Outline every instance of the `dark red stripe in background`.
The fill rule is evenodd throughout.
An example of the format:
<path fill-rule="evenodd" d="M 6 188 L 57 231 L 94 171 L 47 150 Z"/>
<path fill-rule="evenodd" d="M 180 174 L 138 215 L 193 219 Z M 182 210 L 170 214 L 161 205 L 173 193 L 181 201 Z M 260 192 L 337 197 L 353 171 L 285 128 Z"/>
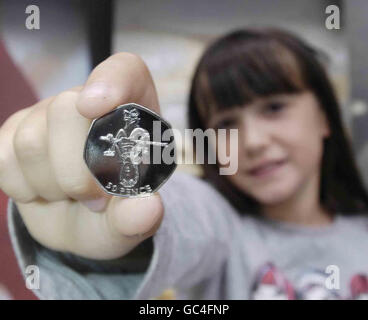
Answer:
<path fill-rule="evenodd" d="M 19 69 L 11 59 L 1 38 L 0 39 L 0 126 L 12 114 L 18 110 L 32 105 L 38 100 L 36 94 Z M 0 281 L 8 290 L 14 299 L 36 299 L 33 293 L 26 288 L 14 255 L 11 246 L 7 228 L 6 215 L 7 202 L 8 200 L 7 196 L 0 189 Z"/>

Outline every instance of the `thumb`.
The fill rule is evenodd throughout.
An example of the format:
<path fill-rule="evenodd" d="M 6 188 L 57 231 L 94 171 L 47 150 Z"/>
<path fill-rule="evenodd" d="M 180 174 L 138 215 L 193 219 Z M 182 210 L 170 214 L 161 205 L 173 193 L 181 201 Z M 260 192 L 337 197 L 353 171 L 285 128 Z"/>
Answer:
<path fill-rule="evenodd" d="M 125 199 L 118 197 L 112 197 L 106 212 L 110 229 L 116 235 L 128 237 L 134 237 L 139 236 L 143 239 L 147 238 L 155 233 L 159 226 L 163 216 L 163 205 L 159 194 L 157 193 L 150 196 Z"/>
<path fill-rule="evenodd" d="M 94 213 L 90 211 L 84 206 L 77 206 L 76 215 L 71 218 L 71 222 L 64 238 L 68 238 L 66 250 L 80 256 L 101 260 L 117 258 L 123 256 L 129 252 L 140 243 L 154 234 L 160 226 L 163 216 L 164 211 L 160 196 L 157 193 L 151 196 L 138 198 L 130 198 L 112 197 L 103 211 L 99 213 Z"/>

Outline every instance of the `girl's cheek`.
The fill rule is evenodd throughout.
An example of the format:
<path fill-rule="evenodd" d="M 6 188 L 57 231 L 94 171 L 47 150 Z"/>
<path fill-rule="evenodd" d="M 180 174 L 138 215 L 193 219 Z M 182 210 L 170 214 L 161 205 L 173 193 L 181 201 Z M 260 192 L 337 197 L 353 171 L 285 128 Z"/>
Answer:
<path fill-rule="evenodd" d="M 312 132 L 310 131 L 300 135 L 295 135 L 289 138 L 288 152 L 290 160 L 295 167 L 300 171 L 305 174 L 313 173 L 312 171 L 319 170 L 319 165 L 321 160 L 323 149 L 322 139 Z"/>

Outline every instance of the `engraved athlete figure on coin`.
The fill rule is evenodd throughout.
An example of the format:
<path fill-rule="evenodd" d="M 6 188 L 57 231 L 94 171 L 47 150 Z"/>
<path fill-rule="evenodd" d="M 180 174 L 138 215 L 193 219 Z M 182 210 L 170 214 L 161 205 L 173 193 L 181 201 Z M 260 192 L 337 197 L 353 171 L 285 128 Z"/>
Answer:
<path fill-rule="evenodd" d="M 117 150 L 119 157 L 119 161 L 121 164 L 120 177 L 120 184 L 127 188 L 131 188 L 135 186 L 139 179 L 139 168 L 138 166 L 141 162 L 143 157 L 149 154 L 149 144 L 158 144 L 164 146 L 168 143 L 154 143 L 150 141 L 150 135 L 148 131 L 143 128 L 139 127 L 139 111 L 135 108 L 124 110 L 124 121 L 125 123 L 123 128 L 119 129 L 115 137 L 110 133 L 105 136 L 100 136 L 100 140 L 106 141 L 110 142 L 111 145 L 108 150 L 104 151 L 104 156 L 114 157 Z"/>
<path fill-rule="evenodd" d="M 176 168 L 176 150 L 173 132 L 170 124 L 158 114 L 148 108 L 135 103 L 128 103 L 117 107 L 113 110 L 92 121 L 86 140 L 83 157 L 88 168 L 100 186 L 106 193 L 117 196 L 130 197 L 144 197 L 152 195 L 164 184 Z"/>

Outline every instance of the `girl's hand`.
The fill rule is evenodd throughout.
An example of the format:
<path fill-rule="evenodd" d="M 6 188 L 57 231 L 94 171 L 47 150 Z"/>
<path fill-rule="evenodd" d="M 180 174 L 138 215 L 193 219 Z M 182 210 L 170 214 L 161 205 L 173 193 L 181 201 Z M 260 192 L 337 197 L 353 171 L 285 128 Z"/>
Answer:
<path fill-rule="evenodd" d="M 102 116 L 121 104 L 135 102 L 146 106 L 159 113 L 159 105 L 155 87 L 147 67 L 139 56 L 124 52 L 111 56 L 94 69 L 84 86 L 72 88 L 15 113 L 7 119 L 0 129 L 0 188 L 14 200 L 29 232 L 38 242 L 51 249 L 69 252 L 89 258 L 98 259 L 112 259 L 124 255 L 145 239 L 153 235 L 159 226 L 163 216 L 163 206 L 158 194 L 144 198 L 130 198 L 112 197 L 100 189 L 83 160 L 83 151 L 86 138 L 92 119 Z"/>

